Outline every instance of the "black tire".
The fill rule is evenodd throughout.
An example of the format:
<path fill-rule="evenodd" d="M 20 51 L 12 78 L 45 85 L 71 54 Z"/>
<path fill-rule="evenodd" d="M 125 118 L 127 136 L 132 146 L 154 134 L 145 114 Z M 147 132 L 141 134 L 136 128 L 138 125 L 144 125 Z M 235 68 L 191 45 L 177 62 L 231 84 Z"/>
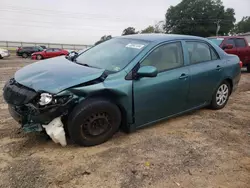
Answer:
<path fill-rule="evenodd" d="M 75 107 L 69 117 L 68 122 L 68 129 L 70 138 L 77 144 L 81 146 L 91 146 L 98 145 L 105 142 L 111 138 L 115 134 L 119 128 L 121 123 L 121 113 L 118 107 L 113 103 L 105 99 L 99 98 L 94 98 L 85 100 Z"/>
<path fill-rule="evenodd" d="M 0 54 L 0 59 L 4 59 L 3 58 Z"/>
<path fill-rule="evenodd" d="M 22 56 L 23 58 L 27 58 L 28 56 L 28 54 L 27 53 L 23 53 Z"/>
<path fill-rule="evenodd" d="M 217 110 L 224 108 L 227 103 L 231 93 L 231 89 L 232 89 L 228 81 L 223 81 L 217 88 L 214 93 L 212 99 L 210 106 L 212 109 Z M 227 95 L 225 94 L 222 95 L 225 96 L 227 97 L 222 97 L 221 96 L 221 95 L 217 93 L 221 90 L 221 88 L 224 86 L 226 86 L 228 91 Z M 221 103 L 221 105 L 219 101 L 223 102 Z M 222 99 L 217 99 L 219 98 L 221 97 L 221 98 Z"/>
<path fill-rule="evenodd" d="M 250 73 L 250 61 L 247 65 L 247 72 Z"/>
<path fill-rule="evenodd" d="M 36 56 L 36 59 L 39 60 L 43 59 L 42 54 L 41 56 L 40 54 Z"/>

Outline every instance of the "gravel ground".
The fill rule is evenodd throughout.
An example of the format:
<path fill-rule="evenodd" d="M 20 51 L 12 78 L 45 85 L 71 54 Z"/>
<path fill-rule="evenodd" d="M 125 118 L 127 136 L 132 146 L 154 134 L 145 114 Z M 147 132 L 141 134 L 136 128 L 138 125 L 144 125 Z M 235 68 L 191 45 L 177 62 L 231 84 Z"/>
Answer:
<path fill-rule="evenodd" d="M 204 109 L 163 122 L 137 131 L 131 134 L 118 133 L 110 141 L 98 146 L 86 148 L 70 144 L 64 148 L 54 143 L 41 134 L 24 134 L 10 117 L 2 97 L 2 92 L 0 92 L 0 187 L 22 188 L 45 187 L 53 188 L 58 187 L 66 188 L 71 187 L 88 188 L 93 187 L 132 188 L 136 187 L 161 188 L 195 188 L 250 188 L 250 74 L 243 72 L 239 88 L 231 97 L 228 104 L 223 110 L 215 111 Z M 5 81 L 11 77 L 16 70 L 32 62 L 32 60 L 11 57 L 0 61 L 0 88 L 2 88 Z"/>

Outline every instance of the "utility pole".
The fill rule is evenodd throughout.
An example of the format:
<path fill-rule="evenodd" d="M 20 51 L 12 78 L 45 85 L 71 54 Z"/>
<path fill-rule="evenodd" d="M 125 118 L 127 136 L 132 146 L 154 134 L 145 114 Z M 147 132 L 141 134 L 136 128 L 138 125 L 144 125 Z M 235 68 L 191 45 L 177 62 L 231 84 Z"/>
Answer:
<path fill-rule="evenodd" d="M 219 20 L 215 22 L 217 26 L 216 33 L 216 35 L 217 37 L 220 29 L 220 24 L 221 20 Z"/>

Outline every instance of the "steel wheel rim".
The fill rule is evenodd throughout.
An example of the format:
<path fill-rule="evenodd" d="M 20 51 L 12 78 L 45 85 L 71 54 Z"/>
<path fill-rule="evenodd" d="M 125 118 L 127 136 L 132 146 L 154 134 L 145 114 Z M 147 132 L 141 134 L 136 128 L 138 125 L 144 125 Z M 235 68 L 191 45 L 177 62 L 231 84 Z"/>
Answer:
<path fill-rule="evenodd" d="M 109 131 L 111 127 L 110 118 L 108 114 L 103 112 L 99 113 L 94 113 L 91 115 L 85 118 L 83 122 L 82 129 L 83 133 L 91 137 L 96 137 L 104 134 Z"/>
<path fill-rule="evenodd" d="M 227 99 L 229 95 L 229 89 L 227 85 L 226 84 L 222 84 L 218 89 L 216 95 L 216 101 L 217 105 L 221 106 L 224 105 L 227 100 Z"/>
<path fill-rule="evenodd" d="M 37 59 L 40 60 L 41 59 L 41 55 L 37 55 Z"/>

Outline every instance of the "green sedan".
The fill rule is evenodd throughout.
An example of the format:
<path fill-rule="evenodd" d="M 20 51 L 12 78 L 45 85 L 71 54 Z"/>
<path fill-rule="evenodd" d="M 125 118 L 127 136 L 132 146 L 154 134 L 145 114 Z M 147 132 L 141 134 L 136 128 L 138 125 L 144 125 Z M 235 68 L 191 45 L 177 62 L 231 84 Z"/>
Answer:
<path fill-rule="evenodd" d="M 241 74 L 241 62 L 237 56 L 228 54 L 207 39 L 193 36 L 157 34 L 140 34 L 138 35 L 128 35 L 111 39 L 87 50 L 72 61 L 64 57 L 58 57 L 33 63 L 17 71 L 12 79 L 5 84 L 3 95 L 5 100 L 9 105 L 9 111 L 12 116 L 26 132 L 39 131 L 46 131 L 53 141 L 64 146 L 67 144 L 66 139 L 67 134 L 76 144 L 83 146 L 91 146 L 100 144 L 108 140 L 120 129 L 129 132 L 165 119 L 207 106 L 216 110 L 221 109 L 226 105 L 231 94 L 237 88 Z"/>

